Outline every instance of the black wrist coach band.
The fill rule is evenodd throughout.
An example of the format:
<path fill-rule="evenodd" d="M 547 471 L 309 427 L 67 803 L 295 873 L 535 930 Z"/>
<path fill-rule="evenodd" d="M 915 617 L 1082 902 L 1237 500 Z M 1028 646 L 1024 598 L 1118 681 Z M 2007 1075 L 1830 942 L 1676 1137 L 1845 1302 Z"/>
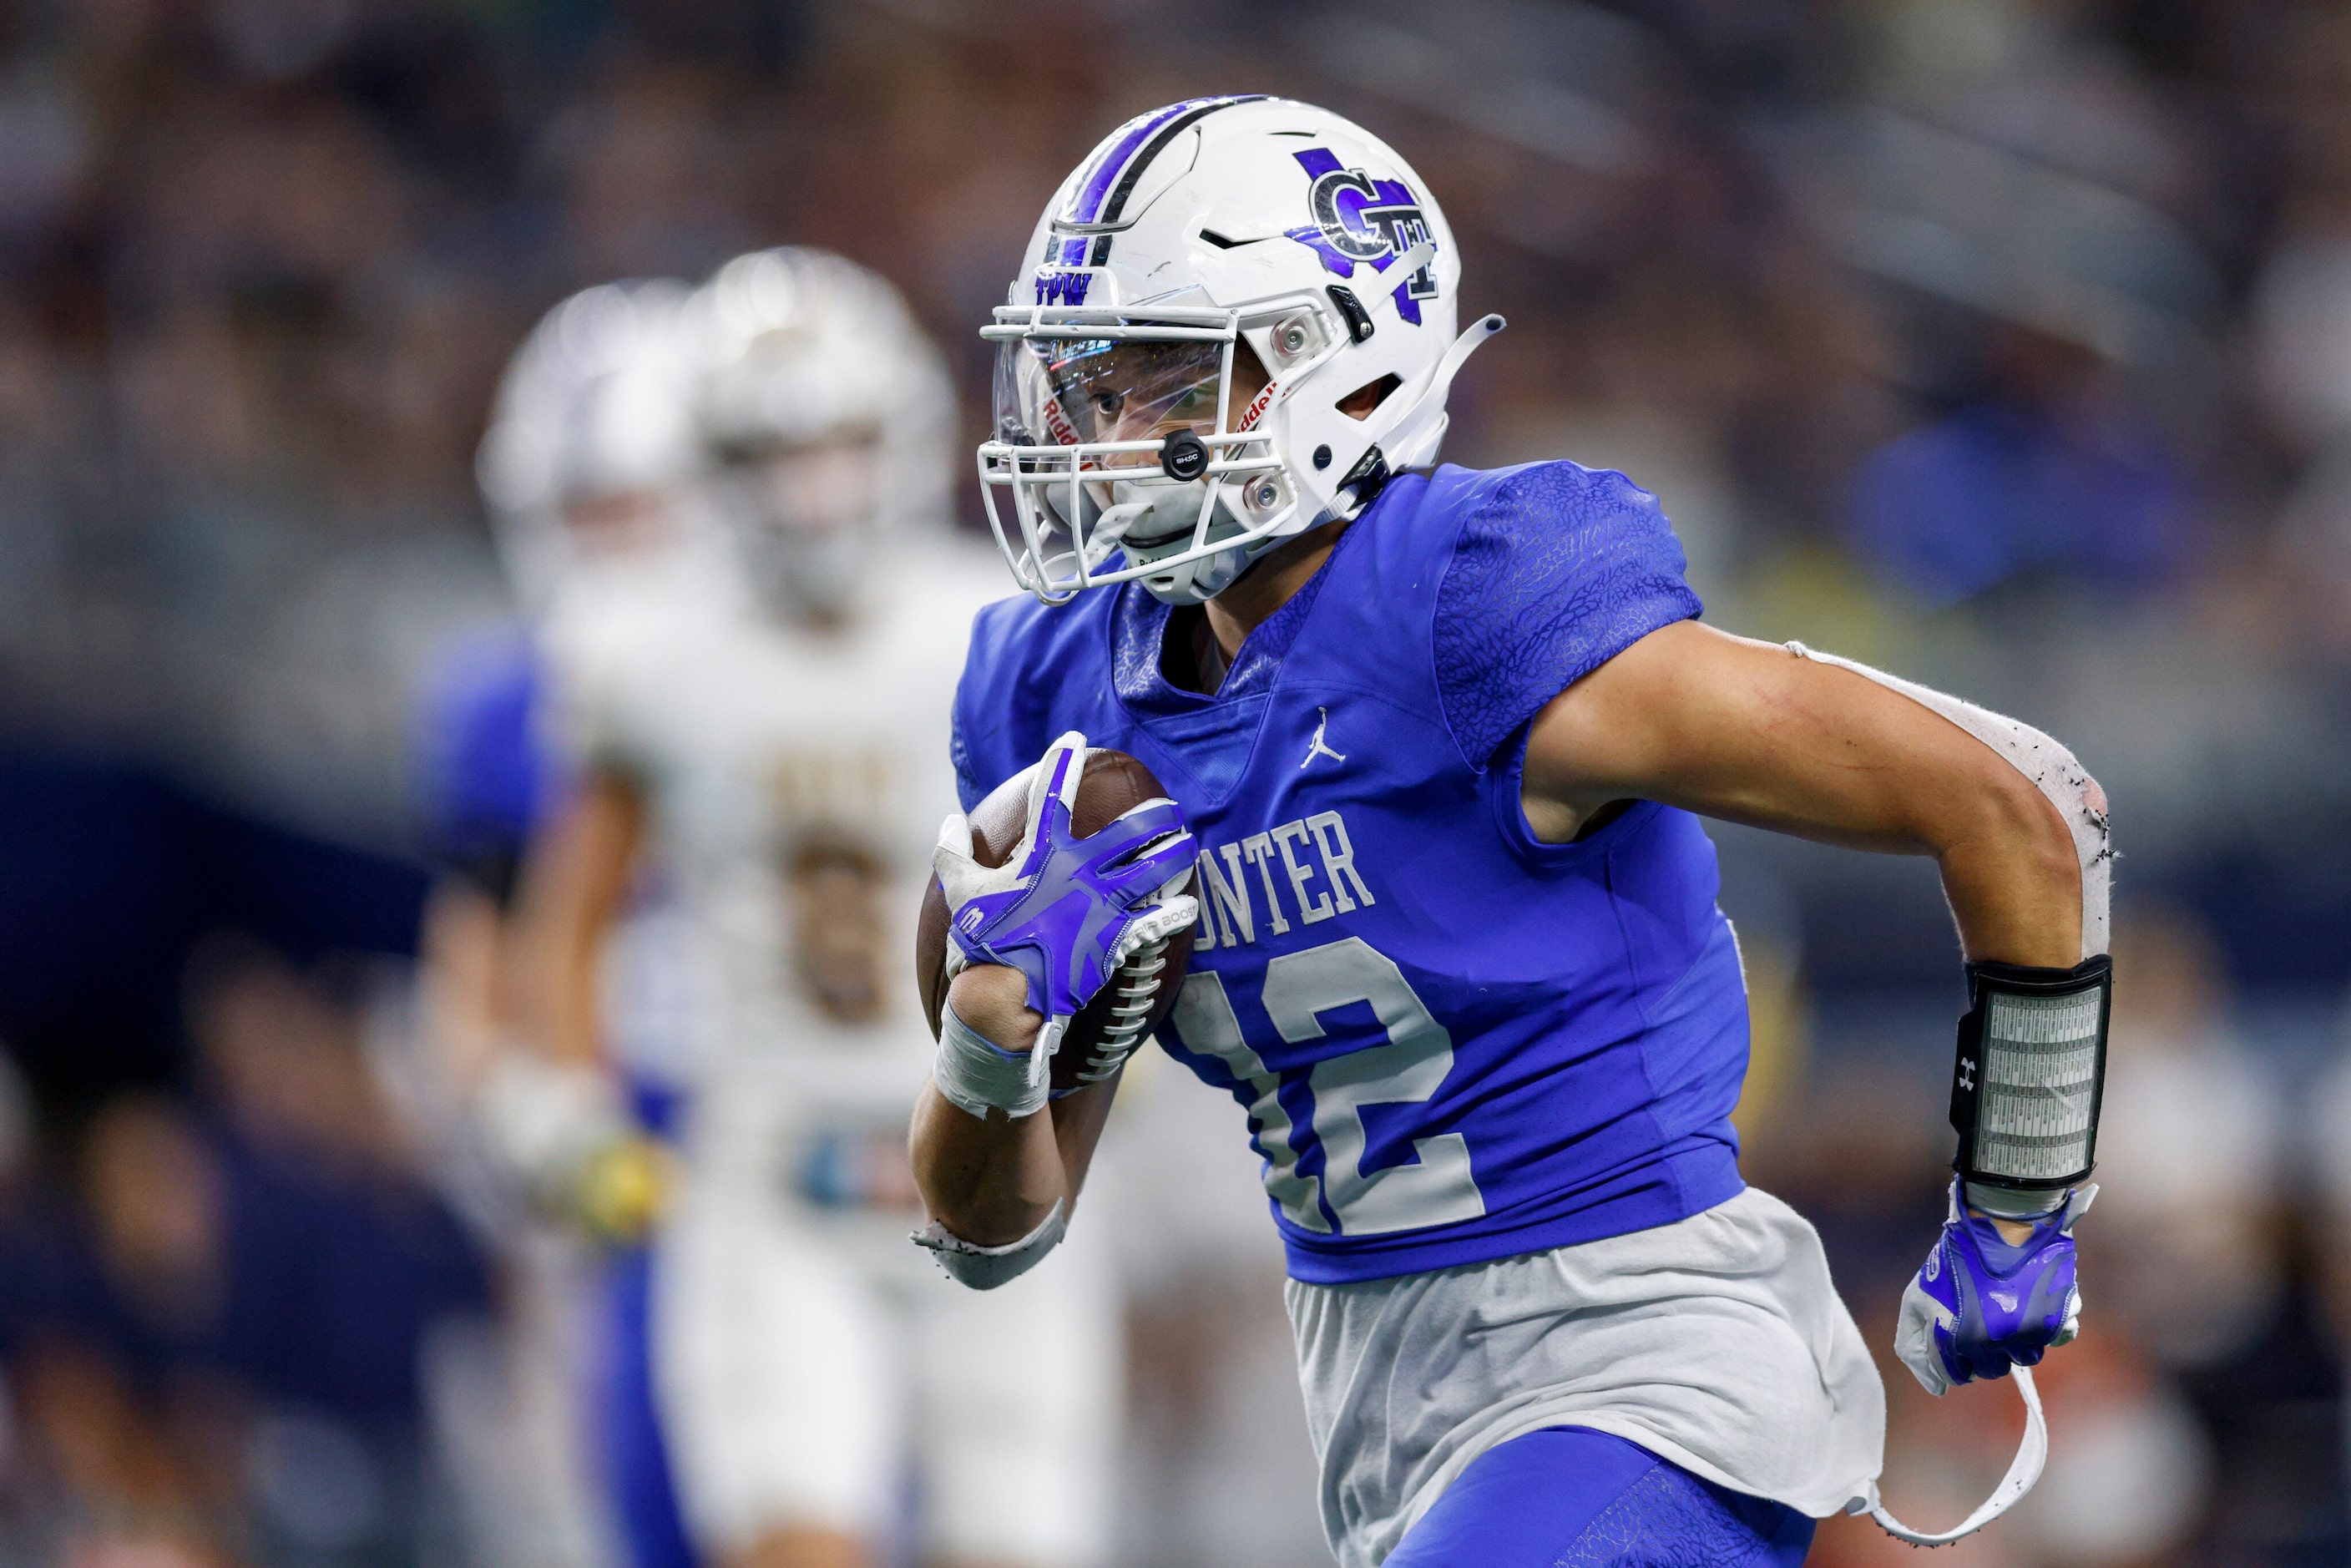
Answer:
<path fill-rule="evenodd" d="M 2112 980 L 2110 957 L 2102 954 L 2067 970 L 1978 962 L 1966 966 L 1972 1009 L 1959 1021 L 1949 1118 L 1960 1139 L 1954 1167 L 1965 1180 L 2015 1189 L 2043 1190 L 2074 1186 L 2091 1174 L 2104 1080 Z"/>

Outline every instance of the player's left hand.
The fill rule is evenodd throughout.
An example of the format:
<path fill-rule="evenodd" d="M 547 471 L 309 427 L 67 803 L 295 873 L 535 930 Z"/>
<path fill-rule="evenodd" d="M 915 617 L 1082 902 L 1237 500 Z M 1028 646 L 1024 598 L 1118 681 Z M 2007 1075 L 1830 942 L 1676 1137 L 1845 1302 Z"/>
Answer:
<path fill-rule="evenodd" d="M 2059 1207 L 2033 1221 L 2022 1242 L 2010 1242 L 1993 1219 L 1969 1211 L 1959 1182 L 1954 1178 L 1949 1217 L 1930 1256 L 1905 1291 L 1896 1333 L 1896 1354 L 1928 1393 L 1939 1396 L 1955 1385 L 2006 1376 L 2013 1365 L 2037 1365 L 2047 1349 L 2064 1345 L 2077 1335 L 2081 1301 L 2072 1228 L 2096 1195 L 2095 1184 L 2074 1189 Z"/>

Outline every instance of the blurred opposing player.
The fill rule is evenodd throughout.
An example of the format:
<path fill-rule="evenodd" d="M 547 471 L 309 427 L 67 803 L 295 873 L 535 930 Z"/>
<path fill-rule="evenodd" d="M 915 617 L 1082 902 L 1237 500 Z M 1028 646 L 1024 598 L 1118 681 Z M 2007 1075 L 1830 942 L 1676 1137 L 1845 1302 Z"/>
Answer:
<path fill-rule="evenodd" d="M 663 950 L 674 918 L 652 886 L 639 886 L 603 969 L 621 1074 L 564 1068 L 516 1045 L 521 945 L 517 894 L 528 848 L 565 797 L 540 622 L 576 580 L 626 580 L 649 592 L 678 591 L 695 547 L 708 544 L 687 504 L 697 460 L 687 408 L 682 325 L 689 285 L 654 279 L 590 287 L 552 308 L 511 361 L 479 458 L 484 494 L 520 613 L 518 625 L 453 649 L 428 703 L 421 741 L 432 827 L 446 869 L 428 907 L 424 946 L 427 1011 L 453 1095 L 469 1109 L 492 1156 L 487 1212 L 507 1260 L 518 1419 L 503 1467 L 525 1469 L 537 1484 L 503 1484 L 501 1562 L 575 1565 L 609 1562 L 616 1546 L 636 1568 L 682 1568 L 694 1561 L 673 1500 L 654 1416 L 643 1321 L 651 1270 L 638 1239 L 650 1218 L 657 1162 L 650 1139 L 681 1075 L 679 1032 L 669 1023 L 678 963 Z"/>
<path fill-rule="evenodd" d="M 1885 1393 L 1807 1223 L 1740 1179 L 1729 1116 L 1747 1062 L 1747 1001 L 1709 843 L 1693 811 L 1938 862 L 1965 948 L 1971 997 L 1951 1086 L 1960 1140 L 1949 1223 L 1907 1294 L 1896 1346 L 1929 1391 L 2029 1366 L 2075 1332 L 2074 1221 L 2087 1201 L 2107 999 L 2105 801 L 2064 749 L 2028 727 L 1842 661 L 1706 631 L 1658 501 L 1620 475 L 1559 461 L 1483 474 L 1433 464 L 1451 378 L 1499 318 L 1454 335 L 1460 263 L 1441 211 L 1392 149 L 1327 110 L 1280 99 L 1225 97 L 1171 105 L 1113 131 L 1055 195 L 988 337 L 1000 343 L 996 434 L 979 457 L 1014 576 L 1036 599 L 990 607 L 976 630 L 953 731 L 966 808 L 1030 764 L 1050 782 L 1086 741 L 1134 753 L 1169 788 L 1196 844 L 1195 954 L 1165 1039 L 1170 1051 L 1242 1105 L 1290 1265 L 1290 1302 L 1329 1540 L 1346 1568 L 1793 1564 L 1822 1515 L 1875 1504 Z M 1050 785 L 1032 790 L 1029 843 L 1008 873 L 977 873 L 951 820 L 937 854 L 956 904 L 951 1012 L 916 1120 L 916 1167 L 935 1222 L 925 1242 L 975 1286 L 1017 1277 L 1059 1241 L 1099 1086 L 1049 1104 L 1027 1054 L 1084 999 L 1078 983 L 1192 898 L 1153 899 L 1181 832 L 1145 846 L 1148 886 L 1070 837 Z"/>
<path fill-rule="evenodd" d="M 928 851 L 956 784 L 938 746 L 972 615 L 1002 588 L 992 562 L 946 528 L 954 410 L 940 360 L 886 282 L 835 256 L 789 248 L 738 258 L 701 288 L 688 311 L 697 355 L 692 408 L 705 473 L 694 492 L 731 563 L 723 580 L 653 593 L 626 574 L 576 575 L 554 602 L 547 631 L 564 727 L 581 774 L 574 800 L 535 860 L 528 894 L 534 1032 L 556 1059 L 586 1069 L 604 1050 L 598 961 L 633 875 L 656 867 L 686 918 L 690 1013 L 702 1052 L 679 1126 L 680 1164 L 656 1238 L 652 1324 L 659 1406 L 687 1523 L 705 1556 L 746 1568 L 879 1562 L 893 1531 L 911 1460 L 927 1561 L 1050 1567 L 1101 1557 L 1118 1368 L 1106 1279 L 1082 1254 L 999 1299 L 969 1297 L 910 1255 L 903 1238 L 921 1214 L 905 1153 L 905 1108 L 931 1055 L 929 1030 L 896 976 L 911 944 Z M 1066 1506 L 1034 1510 L 1025 1482 L 1049 1473 L 1071 1484 Z"/>

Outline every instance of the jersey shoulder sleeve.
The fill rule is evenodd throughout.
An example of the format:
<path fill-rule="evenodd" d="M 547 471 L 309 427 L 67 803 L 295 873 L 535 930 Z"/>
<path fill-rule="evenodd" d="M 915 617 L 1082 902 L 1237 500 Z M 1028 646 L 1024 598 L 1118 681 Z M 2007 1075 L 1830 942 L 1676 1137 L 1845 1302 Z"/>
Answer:
<path fill-rule="evenodd" d="M 1070 723 L 1068 694 L 1099 687 L 1106 677 L 1102 666 L 1108 640 L 1107 612 L 1117 590 L 1097 587 L 1061 606 L 1046 606 L 1025 595 L 987 603 L 977 614 L 953 712 L 950 748 L 963 809 L 967 811 L 998 784 L 1035 762 Z"/>
<path fill-rule="evenodd" d="M 518 851 L 534 828 L 544 797 L 547 768 L 537 730 L 542 696 L 542 671 L 528 638 L 517 632 L 466 640 L 444 656 L 424 689 L 416 716 L 417 782 L 430 831 L 440 849 L 455 852 L 495 841 L 496 848 Z"/>
<path fill-rule="evenodd" d="M 1701 613 L 1701 602 L 1685 582 L 1685 555 L 1656 498 L 1621 474 L 1560 461 L 1499 471 L 1462 492 L 1460 528 L 1440 582 L 1433 622 L 1433 655 L 1444 716 L 1468 763 L 1482 769 L 1509 739 L 1558 693 L 1653 630 Z"/>

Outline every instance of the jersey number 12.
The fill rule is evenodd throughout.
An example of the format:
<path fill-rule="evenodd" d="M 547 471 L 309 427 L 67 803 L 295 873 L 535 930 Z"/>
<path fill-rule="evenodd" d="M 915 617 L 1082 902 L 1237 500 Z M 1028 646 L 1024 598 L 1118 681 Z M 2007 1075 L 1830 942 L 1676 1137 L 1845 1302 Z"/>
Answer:
<path fill-rule="evenodd" d="M 1455 1061 L 1450 1034 L 1430 1013 L 1395 963 L 1356 936 L 1270 959 L 1260 991 L 1263 1009 L 1282 1041 L 1300 1044 L 1326 1035 L 1318 1015 L 1343 1007 L 1367 1002 L 1387 1036 L 1385 1043 L 1323 1059 L 1302 1074 L 1311 1098 L 1306 1130 L 1321 1142 L 1324 1155 L 1321 1178 L 1299 1170 L 1299 1130 L 1279 1095 L 1283 1081 L 1248 1043 L 1219 976 L 1203 969 L 1186 977 L 1172 1015 L 1186 1048 L 1219 1060 L 1253 1097 L 1248 1110 L 1267 1164 L 1265 1187 L 1291 1224 L 1311 1231 L 1352 1235 L 1388 1234 L 1473 1219 L 1486 1213 L 1464 1137 L 1453 1132 L 1413 1139 L 1417 1162 L 1363 1170 L 1368 1137 L 1361 1113 L 1366 1105 L 1423 1103 L 1436 1094 Z"/>

